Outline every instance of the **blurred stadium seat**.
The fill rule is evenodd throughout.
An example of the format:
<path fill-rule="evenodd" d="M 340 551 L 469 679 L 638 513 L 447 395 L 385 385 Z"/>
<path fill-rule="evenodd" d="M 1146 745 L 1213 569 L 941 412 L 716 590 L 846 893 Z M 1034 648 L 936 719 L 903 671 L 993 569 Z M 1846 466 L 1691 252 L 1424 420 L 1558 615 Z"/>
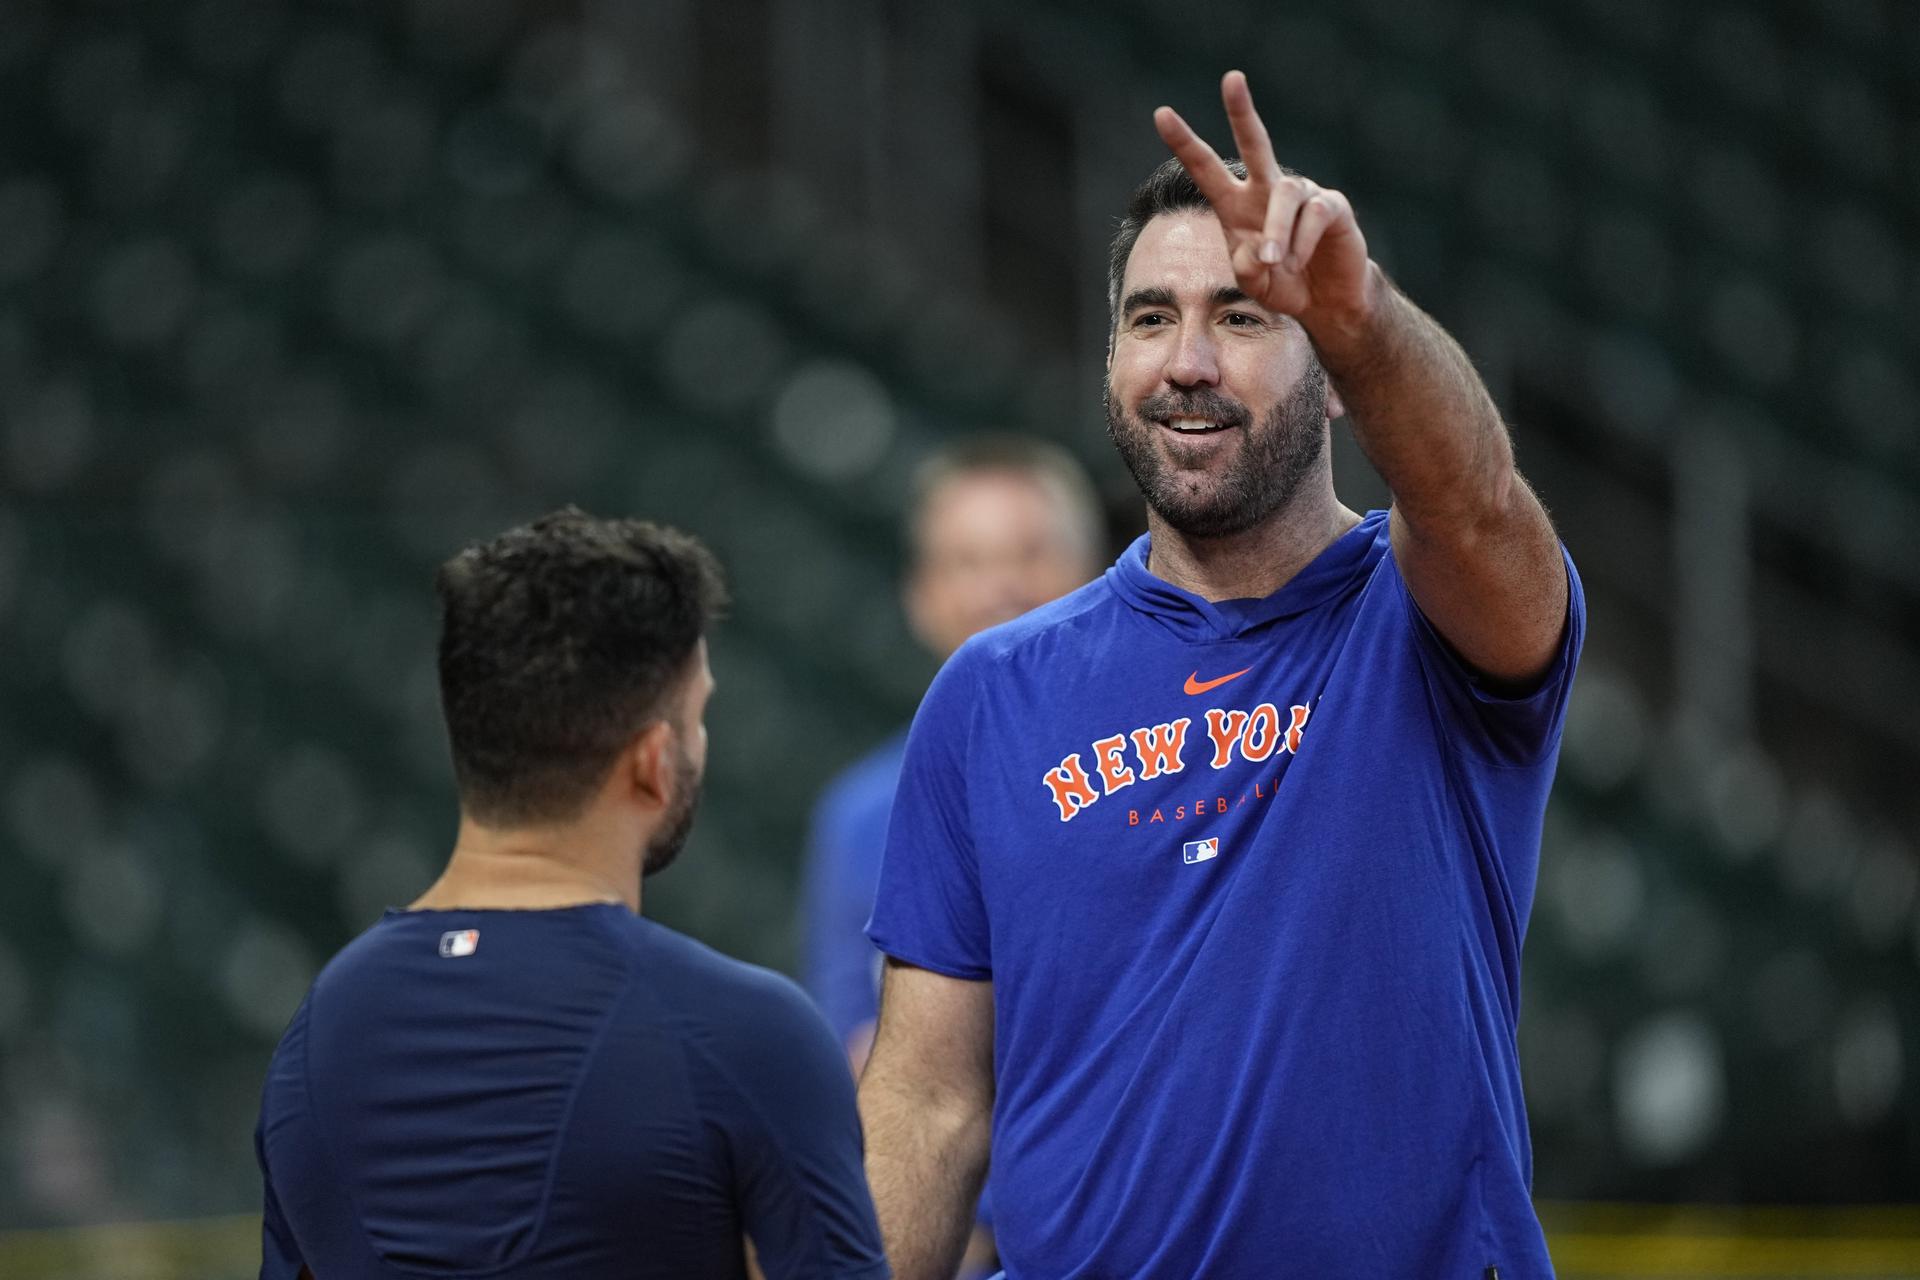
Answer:
<path fill-rule="evenodd" d="M 0 28 L 0 699 L 0 1134 L 0 1227 L 238 1211 L 257 1198 L 248 1138 L 265 1054 L 322 956 L 431 878 L 453 828 L 432 671 L 431 568 L 462 542 L 565 501 L 685 524 L 723 554 L 738 604 L 715 643 L 712 781 L 691 855 L 648 892 L 649 910 L 741 956 L 785 966 L 800 821 L 820 782 L 910 709 L 928 673 L 896 617 L 892 541 L 907 472 L 931 441 L 986 424 L 1051 433 L 1106 468 L 1095 380 L 1105 336 L 1103 245 L 1123 193 L 1156 157 L 1146 107 L 1204 102 L 1228 64 L 1278 88 L 1281 154 L 1352 195 L 1384 261 L 1470 347 L 1516 422 L 1521 462 L 1553 508 L 1589 582 L 1594 626 L 1546 835 L 1522 1026 L 1541 1195 L 1557 1200 L 1882 1202 L 1920 1197 L 1920 717 L 1920 431 L 1914 430 L 1920 227 L 1920 18 L 1898 4 L 1297 3 L 1281 13 L 1229 5 L 1204 24 L 1161 4 L 991 0 L 930 15 L 836 2 L 830 31 L 779 0 L 645 5 L 202 1 L 178 5 L 14 3 Z M 65 1256 L 47 1237 L 0 1237 L 0 1259 Z M 70 1260 L 0 1273 L 105 1275 Z"/>

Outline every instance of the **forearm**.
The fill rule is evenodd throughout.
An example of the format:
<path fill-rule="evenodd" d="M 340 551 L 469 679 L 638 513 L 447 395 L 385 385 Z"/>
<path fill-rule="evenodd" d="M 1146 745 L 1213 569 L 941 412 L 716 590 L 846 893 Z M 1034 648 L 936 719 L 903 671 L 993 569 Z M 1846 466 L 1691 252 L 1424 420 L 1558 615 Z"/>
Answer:
<path fill-rule="evenodd" d="M 896 1280 L 948 1280 L 955 1273 L 964 1249 L 988 1163 L 990 1136 L 990 1099 L 932 1097 L 876 1053 L 860 1083 L 859 1101 L 866 1142 L 866 1166 L 884 1244 Z"/>
<path fill-rule="evenodd" d="M 1422 539 L 1469 535 L 1509 513 L 1515 478 L 1510 438 L 1493 400 L 1458 342 L 1395 287 L 1376 265 L 1370 265 L 1369 304 L 1364 315 L 1305 321 L 1317 353 L 1345 407 L 1356 442 L 1387 483 L 1400 518 Z"/>
<path fill-rule="evenodd" d="M 1515 470 L 1508 432 L 1486 389 L 1460 346 L 1375 268 L 1371 302 L 1363 321 L 1334 329 L 1326 343 L 1308 329 L 1347 410 L 1354 437 L 1393 492 L 1393 548 L 1400 571 L 1426 618 L 1473 669 L 1496 682 L 1524 689 L 1551 662 L 1564 629 L 1568 587 L 1557 539 L 1544 509 Z"/>
<path fill-rule="evenodd" d="M 1397 569 L 1427 622 L 1477 674 L 1518 690 L 1549 669 L 1565 634 L 1571 583 L 1548 515 L 1515 470 L 1511 442 L 1491 397 L 1457 342 L 1394 287 L 1370 256 L 1347 196 L 1280 169 L 1241 72 L 1224 76 L 1221 92 L 1246 169 L 1239 177 L 1168 107 L 1156 112 L 1156 125 L 1218 218 L 1237 286 L 1249 299 L 1302 325 L 1341 405 L 1357 442 L 1393 492 L 1391 538 Z"/>

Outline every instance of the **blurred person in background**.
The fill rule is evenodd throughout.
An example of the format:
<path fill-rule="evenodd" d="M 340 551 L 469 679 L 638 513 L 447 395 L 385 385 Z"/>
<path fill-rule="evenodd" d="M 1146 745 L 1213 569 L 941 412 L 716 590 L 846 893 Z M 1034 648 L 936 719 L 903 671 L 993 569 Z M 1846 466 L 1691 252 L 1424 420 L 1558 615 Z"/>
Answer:
<path fill-rule="evenodd" d="M 1104 551 L 1101 513 L 1091 484 L 1080 465 L 1062 447 L 1032 438 L 996 434 L 971 437 L 938 451 L 916 470 L 904 530 L 908 561 L 901 597 L 912 632 L 930 654 L 943 661 L 972 635 L 1058 598 L 1094 577 Z M 878 1007 L 880 954 L 864 934 L 879 876 L 888 818 L 907 742 L 904 727 L 830 782 L 814 812 L 806 860 L 801 925 L 805 949 L 804 983 L 843 1042 L 856 1074 L 866 1060 Z"/>
<path fill-rule="evenodd" d="M 1585 618 L 1577 581 L 1544 509 L 1519 475 L 1501 416 L 1460 348 L 1379 271 L 1346 198 L 1280 168 L 1240 73 L 1222 91 L 1244 166 L 1225 163 L 1169 108 L 1155 122 L 1175 155 L 1135 191 L 1111 251 L 1108 431 L 1147 500 L 1149 529 L 1097 583 L 963 645 L 933 682 L 910 733 L 870 934 L 887 957 L 881 1018 L 860 1091 L 872 1185 L 890 1258 L 901 1280 L 934 1280 L 951 1272 L 990 1153 L 997 1245 L 1014 1280 L 1052 1276 L 1547 1276 L 1552 1270 L 1530 1196 L 1531 1162 L 1515 1044 L 1520 945 L 1533 894 L 1541 825 Z M 1342 414 L 1394 495 L 1392 510 L 1361 516 L 1337 499 L 1328 454 L 1330 421 Z"/>
<path fill-rule="evenodd" d="M 671 863 L 690 832 L 707 754 L 704 709 L 713 687 L 704 635 L 724 601 L 718 566 L 694 538 L 638 520 L 598 520 L 568 508 L 459 553 L 440 569 L 439 685 L 462 807 L 457 842 L 442 876 L 407 910 L 390 912 L 326 966 L 293 1018 L 270 1065 L 255 1143 L 265 1183 L 263 1278 L 492 1274 L 557 1278 L 745 1276 L 747 1237 L 767 1277 L 879 1277 L 888 1274 L 864 1177 L 852 1089 L 838 1046 L 802 991 L 783 977 L 727 958 L 640 916 L 643 880 Z"/>
<path fill-rule="evenodd" d="M 916 472 L 904 530 L 909 559 L 901 597 L 912 631 L 929 652 L 942 661 L 971 636 L 1064 595 L 1092 578 L 1104 553 L 1103 522 L 1092 485 L 1080 465 L 1062 447 L 1029 437 L 993 434 L 964 439 L 932 455 Z M 826 789 L 812 817 L 800 925 L 804 941 L 805 984 L 841 1040 L 856 1076 L 866 1061 L 877 1015 L 881 956 L 864 933 L 874 902 L 890 812 L 906 748 L 904 728 L 839 775 Z M 984 1210 L 967 1248 L 960 1275 L 979 1275 L 989 1269 L 994 1251 Z"/>

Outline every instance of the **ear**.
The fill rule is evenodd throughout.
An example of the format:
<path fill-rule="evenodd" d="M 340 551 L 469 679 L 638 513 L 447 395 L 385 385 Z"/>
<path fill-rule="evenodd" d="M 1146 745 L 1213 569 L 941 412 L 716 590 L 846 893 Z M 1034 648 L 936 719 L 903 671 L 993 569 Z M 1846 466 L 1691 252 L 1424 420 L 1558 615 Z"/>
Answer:
<path fill-rule="evenodd" d="M 675 781 L 674 756 L 674 729 L 665 719 L 653 722 L 632 740 L 623 756 L 622 768 L 626 776 L 629 792 L 635 802 L 648 809 L 664 809 L 673 799 L 672 791 Z"/>
<path fill-rule="evenodd" d="M 1346 408 L 1337 390 L 1329 379 L 1327 384 L 1326 407 L 1327 420 L 1331 422 L 1346 415 Z"/>

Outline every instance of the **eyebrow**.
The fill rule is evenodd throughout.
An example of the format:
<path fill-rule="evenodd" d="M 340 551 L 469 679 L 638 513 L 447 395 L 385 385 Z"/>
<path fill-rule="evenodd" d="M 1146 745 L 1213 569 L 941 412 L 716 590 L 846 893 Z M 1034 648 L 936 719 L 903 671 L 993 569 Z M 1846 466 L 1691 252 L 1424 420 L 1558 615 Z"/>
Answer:
<path fill-rule="evenodd" d="M 1122 314 L 1129 314 L 1142 307 L 1173 307 L 1177 303 L 1171 290 L 1163 286 L 1149 286 L 1137 289 L 1127 295 L 1121 309 Z M 1236 285 L 1222 285 L 1214 290 L 1209 303 L 1214 306 L 1251 302 L 1250 297 Z"/>
<path fill-rule="evenodd" d="M 1139 308 L 1151 306 L 1161 306 L 1170 307 L 1174 305 L 1174 299 L 1170 290 L 1164 287 L 1153 286 L 1135 289 L 1125 299 L 1121 308 L 1122 314 L 1128 314 Z"/>

